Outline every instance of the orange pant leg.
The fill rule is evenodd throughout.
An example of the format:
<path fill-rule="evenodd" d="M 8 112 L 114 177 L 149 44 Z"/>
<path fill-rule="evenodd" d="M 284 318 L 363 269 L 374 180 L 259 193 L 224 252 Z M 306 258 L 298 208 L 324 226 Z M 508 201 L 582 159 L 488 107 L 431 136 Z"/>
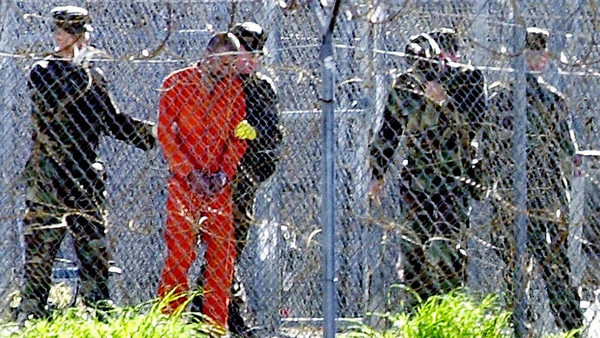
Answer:
<path fill-rule="evenodd" d="M 186 191 L 185 185 L 175 179 L 170 179 L 168 187 L 167 210 L 166 223 L 164 234 L 167 250 L 167 254 L 161 276 L 158 293 L 160 298 L 163 298 L 171 292 L 178 298 L 169 303 L 168 307 L 163 310 L 168 313 L 173 311 L 183 304 L 187 299 L 186 293 L 189 289 L 188 271 L 197 257 L 196 247 L 197 231 L 195 227 L 198 212 L 197 208 L 191 200 L 193 193 L 190 191 Z"/>
<path fill-rule="evenodd" d="M 205 214 L 208 218 L 202 227 L 202 238 L 206 245 L 206 269 L 204 275 L 204 292 L 203 313 L 215 320 L 216 323 L 227 328 L 228 311 L 228 307 L 230 300 L 230 289 L 233 277 L 234 262 L 236 254 L 235 235 L 233 220 L 231 189 L 227 188 L 224 192 L 216 196 L 211 201 L 209 211 Z"/>

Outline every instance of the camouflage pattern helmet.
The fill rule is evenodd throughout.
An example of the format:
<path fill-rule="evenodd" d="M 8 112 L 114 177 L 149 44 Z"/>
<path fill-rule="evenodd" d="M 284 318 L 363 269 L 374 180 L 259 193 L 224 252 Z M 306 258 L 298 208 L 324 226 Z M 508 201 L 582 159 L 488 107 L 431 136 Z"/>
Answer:
<path fill-rule="evenodd" d="M 92 26 L 90 25 L 91 21 L 87 10 L 83 8 L 75 6 L 61 6 L 53 8 L 50 12 L 54 21 L 55 26 L 73 35 L 80 35 L 93 30 Z"/>
<path fill-rule="evenodd" d="M 549 37 L 549 33 L 547 30 L 534 27 L 530 27 L 526 29 L 526 49 L 531 50 L 547 50 L 547 42 Z"/>
<path fill-rule="evenodd" d="M 438 44 L 428 33 L 422 33 L 417 35 L 411 36 L 407 45 L 405 51 L 406 56 L 410 58 L 415 56 L 421 58 L 430 59 L 434 59 L 438 58 L 441 54 L 441 50 Z"/>
<path fill-rule="evenodd" d="M 435 78 L 437 74 L 439 74 L 441 67 L 440 60 L 442 55 L 442 51 L 436 41 L 427 33 L 422 33 L 417 35 L 411 36 L 405 50 L 405 59 L 414 69 L 423 73 L 429 80 Z"/>
<path fill-rule="evenodd" d="M 443 52 L 455 53 L 459 52 L 461 47 L 458 35 L 454 29 L 445 27 L 444 28 L 440 28 L 433 31 L 428 34 L 437 42 L 437 43 Z"/>
<path fill-rule="evenodd" d="M 259 53 L 263 53 L 264 48 L 267 38 L 267 34 L 261 26 L 256 23 L 252 22 L 243 22 L 235 25 L 231 31 L 231 33 L 237 37 L 242 45 L 246 51 Z"/>

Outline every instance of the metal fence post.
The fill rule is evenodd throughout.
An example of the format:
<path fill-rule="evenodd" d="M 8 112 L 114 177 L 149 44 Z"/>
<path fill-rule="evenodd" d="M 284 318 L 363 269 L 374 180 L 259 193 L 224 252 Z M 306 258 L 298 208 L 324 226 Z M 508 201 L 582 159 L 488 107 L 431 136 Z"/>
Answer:
<path fill-rule="evenodd" d="M 470 32 L 473 38 L 474 42 L 473 46 L 477 46 L 481 47 L 473 51 L 472 58 L 476 66 L 483 65 L 485 61 L 485 54 L 486 52 L 484 48 L 488 47 L 487 37 L 488 33 L 487 17 L 486 15 L 489 10 L 489 3 L 485 0 L 475 0 L 473 7 L 473 13 L 475 16 L 473 23 L 473 28 Z"/>
<path fill-rule="evenodd" d="M 335 159 L 335 142 L 336 138 L 335 131 L 335 75 L 336 69 L 333 42 L 333 32 L 341 0 L 336 0 L 327 26 L 323 34 L 320 58 L 322 65 L 322 122 L 323 152 L 323 199 L 322 214 L 324 259 L 325 263 L 324 270 L 324 302 L 323 306 L 324 320 L 323 326 L 324 330 L 324 337 L 331 338 L 335 336 L 336 330 L 336 308 L 335 257 Z"/>
<path fill-rule="evenodd" d="M 14 178 L 16 170 L 14 151 L 16 146 L 15 124 L 13 120 L 17 114 L 16 112 L 17 102 L 15 98 L 13 77 L 16 70 L 15 59 L 8 55 L 0 55 L 0 68 L 4 77 L 0 89 L 0 160 L 2 164 L 2 180 L 0 180 L 0 208 L 3 219 L 0 223 L 5 230 L 0 241 L 0 253 L 4 258 L 0 264 L 0 268 L 4 272 L 0 278 L 0 316 L 6 315 L 11 301 L 9 295 L 20 282 L 18 278 L 23 257 L 20 253 L 21 243 L 19 216 L 20 210 L 14 207 L 18 203 L 15 195 Z M 12 44 L 11 15 L 14 10 L 12 1 L 0 1 L 0 53 L 12 53 L 14 48 Z"/>
<path fill-rule="evenodd" d="M 583 237 L 583 227 L 586 189 L 584 176 L 585 170 L 585 163 L 580 163 L 574 167 L 574 172 L 567 173 L 570 184 L 570 190 L 571 198 L 569 208 L 569 222 L 568 255 L 570 263 L 570 278 L 572 285 L 579 285 L 581 282 L 585 259 L 582 255 L 582 248 L 581 241 Z M 554 43 L 550 45 L 551 49 L 551 55 L 557 56 L 549 66 L 551 83 L 557 87 L 559 91 L 564 93 L 564 89 L 568 86 L 566 83 L 570 83 L 569 75 L 561 72 L 562 58 L 565 48 L 566 40 L 565 33 L 568 32 L 569 20 L 563 14 L 566 8 L 568 13 L 573 9 L 571 3 L 564 0 L 557 0 L 554 9 L 556 20 L 554 20 L 551 35 Z M 578 151 L 580 146 L 587 144 L 587 140 L 578 138 L 583 134 L 578 123 L 576 114 L 573 113 L 573 108 L 569 106 L 570 120 L 575 143 L 575 150 Z M 579 160 L 585 161 L 584 157 L 578 156 Z M 567 102 L 570 106 L 573 102 Z"/>
<path fill-rule="evenodd" d="M 527 264 L 527 247 L 528 237 L 527 228 L 528 224 L 527 207 L 527 139 L 526 135 L 527 125 L 526 70 L 523 50 L 525 43 L 525 26 L 520 11 L 523 1 L 515 1 L 513 11 L 514 19 L 512 48 L 516 56 L 512 61 L 514 72 L 514 88 L 513 92 L 515 129 L 513 144 L 513 155 L 515 164 L 514 183 L 516 214 L 515 228 L 514 230 L 516 247 L 514 283 L 515 287 L 515 308 L 514 312 L 515 332 L 519 338 L 527 335 L 525 324 L 527 303 L 525 291 L 527 280 L 526 268 Z"/>

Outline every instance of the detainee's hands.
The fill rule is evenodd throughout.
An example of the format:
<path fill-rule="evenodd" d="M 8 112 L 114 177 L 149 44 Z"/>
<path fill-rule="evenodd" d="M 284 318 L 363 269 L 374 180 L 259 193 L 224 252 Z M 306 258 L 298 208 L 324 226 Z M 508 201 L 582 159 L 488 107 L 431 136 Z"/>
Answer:
<path fill-rule="evenodd" d="M 205 197 L 211 197 L 219 193 L 223 190 L 226 185 L 228 181 L 227 175 L 222 171 L 216 172 L 218 173 L 208 174 L 198 170 L 194 170 L 187 176 L 187 180 L 188 184 L 196 194 Z"/>
<path fill-rule="evenodd" d="M 257 135 L 257 130 L 246 120 L 242 120 L 235 128 L 234 132 L 236 137 L 240 139 L 252 140 L 256 139 Z"/>
<path fill-rule="evenodd" d="M 209 188 L 211 195 L 211 196 L 220 193 L 226 185 L 228 181 L 227 175 L 222 171 L 220 171 L 211 175 L 210 174 L 209 184 Z"/>
<path fill-rule="evenodd" d="M 210 176 L 199 170 L 195 170 L 187 175 L 186 180 L 189 186 L 197 195 L 204 196 L 208 196 L 212 195 L 210 186 L 211 184 L 210 180 Z"/>

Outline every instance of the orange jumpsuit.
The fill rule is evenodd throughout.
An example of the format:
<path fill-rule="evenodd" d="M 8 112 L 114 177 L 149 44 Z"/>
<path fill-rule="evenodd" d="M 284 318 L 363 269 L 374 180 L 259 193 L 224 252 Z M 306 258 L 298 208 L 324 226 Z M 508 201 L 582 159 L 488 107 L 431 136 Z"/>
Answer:
<path fill-rule="evenodd" d="M 210 174 L 223 170 L 231 183 L 238 164 L 246 149 L 246 141 L 235 138 L 234 129 L 245 116 L 245 108 L 242 83 L 237 77 L 229 77 L 218 82 L 212 92 L 204 86 L 201 80 L 202 75 L 197 67 L 190 67 L 175 72 L 167 77 L 163 84 L 163 92 L 159 102 L 158 138 L 171 173 L 171 177 L 168 183 L 167 214 L 166 227 L 164 233 L 167 249 L 167 255 L 161 276 L 158 293 L 161 298 L 172 292 L 182 297 L 171 302 L 165 311 L 170 313 L 186 301 L 189 284 L 187 274 L 192 264 L 197 257 L 196 246 L 197 235 L 201 232 L 203 240 L 206 244 L 206 261 L 203 312 L 217 323 L 226 327 L 230 297 L 229 292 L 233 276 L 233 265 L 236 254 L 231 191 L 228 183 L 220 193 L 210 197 L 196 194 L 186 181 L 186 176 L 195 169 Z"/>

